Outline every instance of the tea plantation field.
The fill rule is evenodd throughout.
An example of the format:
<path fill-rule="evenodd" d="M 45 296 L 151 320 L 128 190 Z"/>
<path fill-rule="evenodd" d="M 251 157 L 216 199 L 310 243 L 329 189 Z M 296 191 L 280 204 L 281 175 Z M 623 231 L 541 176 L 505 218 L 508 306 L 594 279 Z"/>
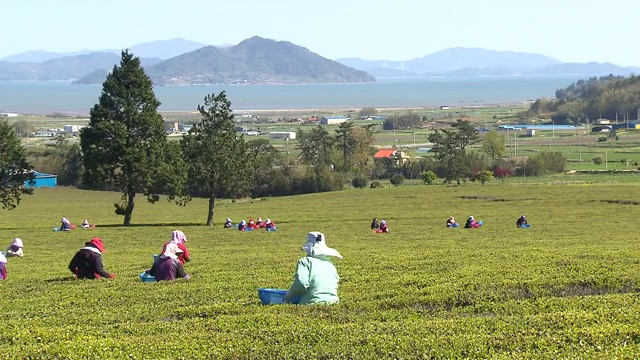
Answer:
<path fill-rule="evenodd" d="M 197 200 L 182 208 L 163 201 L 152 206 L 139 199 L 133 219 L 136 225 L 125 229 L 112 209 L 119 194 L 65 189 L 38 190 L 13 212 L 0 212 L 0 238 L 4 249 L 16 235 L 25 241 L 25 258 L 8 260 L 8 280 L 0 282 L 2 321 L 0 328 L 0 358 L 121 359 L 349 359 L 378 358 L 611 359 L 640 357 L 640 255 L 638 228 L 639 207 L 623 200 L 640 201 L 639 185 L 594 184 L 590 185 L 511 185 L 426 186 L 357 190 L 233 203 L 221 201 L 216 209 L 216 227 L 200 226 L 206 218 L 206 202 Z M 341 277 L 340 304 L 328 307 L 261 306 L 256 293 L 259 287 L 288 288 L 307 231 L 324 231 L 328 245 L 339 250 L 345 259 L 335 261 Z M 193 260 L 185 266 L 192 279 L 166 283 L 141 283 L 137 274 L 150 267 L 152 257 L 176 228 L 185 231 Z M 104 256 L 105 267 L 117 278 L 94 281 L 70 280 L 67 265 L 74 253 L 95 235 L 103 238 L 108 251 Z M 227 216 L 236 221 L 260 216 L 273 219 L 281 230 L 273 233 L 226 230 L 221 226 Z M 485 222 L 484 229 L 446 229 L 443 223 L 452 214 L 461 222 L 470 214 Z M 51 231 L 64 215 L 77 224 L 87 217 L 98 228 L 60 233 Z M 368 226 L 373 216 L 388 220 L 391 234 L 372 234 Z M 534 227 L 517 230 L 515 219 L 525 213 Z"/>

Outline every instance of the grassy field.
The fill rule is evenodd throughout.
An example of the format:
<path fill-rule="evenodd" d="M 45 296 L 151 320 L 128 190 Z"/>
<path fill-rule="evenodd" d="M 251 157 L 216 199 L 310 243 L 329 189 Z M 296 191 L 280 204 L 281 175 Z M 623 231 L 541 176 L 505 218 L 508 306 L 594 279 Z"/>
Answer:
<path fill-rule="evenodd" d="M 135 226 L 124 228 L 118 226 L 122 219 L 112 213 L 118 194 L 67 189 L 38 190 L 14 211 L 1 213 L 0 238 L 7 244 L 17 235 L 25 241 L 25 258 L 8 260 L 8 280 L 0 282 L 3 322 L 0 331 L 0 358 L 131 359 L 213 358 L 218 359 L 479 358 L 510 359 L 519 358 L 592 359 L 640 357 L 640 252 L 637 237 L 637 207 L 619 200 L 640 201 L 640 186 L 627 184 L 519 185 L 424 186 L 358 190 L 239 202 L 221 201 L 216 210 L 216 227 L 199 226 L 206 218 L 206 202 L 198 200 L 182 208 L 163 202 L 154 205 L 138 202 L 133 219 Z M 307 231 L 324 231 L 328 245 L 337 248 L 345 258 L 336 262 L 341 277 L 340 304 L 328 307 L 260 306 L 256 290 L 261 287 L 288 288 Z M 141 283 L 137 275 L 151 266 L 151 258 L 177 227 L 186 233 L 193 261 L 185 266 L 193 278 L 169 283 Z M 117 278 L 97 281 L 69 280 L 67 266 L 74 253 L 95 235 L 106 242 L 105 266 Z M 227 216 L 236 221 L 260 216 L 272 218 L 281 230 L 276 233 L 227 231 L 220 226 Z M 64 215 L 77 224 L 85 218 L 98 225 L 97 229 L 57 233 L 50 231 Z M 484 229 L 444 229 L 444 221 L 452 214 L 461 222 L 468 214 L 485 221 Z M 372 217 L 387 219 L 392 234 L 375 236 L 368 228 Z M 524 212 L 534 227 L 516 230 L 515 219 Z"/>

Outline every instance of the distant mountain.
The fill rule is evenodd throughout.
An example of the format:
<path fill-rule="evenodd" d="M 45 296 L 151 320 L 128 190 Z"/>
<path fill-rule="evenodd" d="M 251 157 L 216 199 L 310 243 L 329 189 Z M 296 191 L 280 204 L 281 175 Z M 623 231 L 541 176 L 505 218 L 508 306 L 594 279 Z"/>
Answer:
<path fill-rule="evenodd" d="M 365 71 L 375 78 L 408 78 L 421 76 L 419 74 L 400 70 L 401 69 L 397 69 L 382 67 L 376 68 L 371 68 Z"/>
<path fill-rule="evenodd" d="M 533 70 L 542 67 L 560 64 L 561 61 L 547 56 L 536 54 L 505 51 L 497 51 L 484 49 L 456 47 L 440 51 L 421 58 L 415 59 L 405 62 L 405 70 L 421 73 L 442 73 L 467 68 L 493 69 L 500 68 L 521 71 Z"/>
<path fill-rule="evenodd" d="M 175 39 L 154 41 L 130 46 L 129 49 L 137 56 L 141 58 L 153 58 L 168 59 L 203 47 L 207 45 L 180 38 Z M 23 53 L 12 55 L 0 59 L 0 61 L 39 63 L 59 58 L 90 54 L 93 53 L 111 53 L 119 55 L 122 50 L 116 49 L 90 50 L 86 49 L 80 51 L 67 53 L 51 52 L 40 50 L 23 52 Z"/>
<path fill-rule="evenodd" d="M 0 81 L 66 81 L 81 78 L 88 74 L 100 69 L 105 70 L 109 70 L 120 61 L 120 55 L 107 52 L 105 53 L 96 53 L 58 58 L 39 63 L 33 63 L 23 62 L 15 63 L 0 61 Z M 141 59 L 143 66 L 150 66 L 159 63 L 162 59 Z"/>
<path fill-rule="evenodd" d="M 199 49 L 208 45 L 195 42 L 180 38 L 174 38 L 176 39 L 155 41 L 136 45 L 130 47 L 130 51 L 136 56 L 143 58 L 154 58 L 167 59 Z"/>
<path fill-rule="evenodd" d="M 107 69 L 108 68 L 101 68 L 97 69 L 82 77 L 72 82 L 74 83 L 72 84 L 81 85 L 102 84 L 105 80 L 107 75 L 112 71 L 113 65 L 115 65 L 119 62 L 118 58 L 117 62 Z M 141 61 L 142 66 L 146 68 L 154 65 L 162 61 L 162 59 L 156 58 L 142 58 Z"/>
<path fill-rule="evenodd" d="M 292 84 L 307 83 L 350 83 L 371 82 L 376 80 L 365 72 L 353 69 L 314 53 L 303 47 L 284 41 L 275 41 L 255 36 L 245 40 L 234 46 L 223 48 L 209 46 L 164 61 L 146 69 L 148 73 L 156 85 L 184 85 L 226 83 L 241 84 L 272 83 Z"/>
<path fill-rule="evenodd" d="M 346 65 L 365 71 L 374 68 L 385 67 L 397 69 L 403 66 L 405 71 L 421 74 L 442 74 L 463 69 L 511 69 L 515 71 L 528 71 L 547 66 L 559 64 L 562 62 L 553 58 L 537 54 L 503 51 L 498 51 L 476 48 L 455 47 L 437 52 L 423 57 L 405 61 L 387 61 L 379 60 L 369 61 L 356 58 L 346 58 L 336 60 Z"/>
<path fill-rule="evenodd" d="M 440 51 L 420 58 L 404 61 L 365 60 L 357 58 L 345 58 L 336 60 L 342 64 L 366 71 L 376 77 L 405 77 L 405 73 L 411 76 L 455 76 L 459 77 L 470 76 L 500 76 L 523 75 L 559 76 L 564 75 L 584 75 L 601 76 L 611 74 L 619 74 L 640 73 L 640 67 L 622 67 L 608 63 L 603 64 L 592 62 L 584 64 L 576 63 L 563 63 L 556 59 L 542 55 L 527 53 L 488 50 L 484 49 L 456 47 Z"/>
<path fill-rule="evenodd" d="M 40 50 L 34 51 L 29 51 L 18 54 L 13 55 L 0 59 L 0 61 L 13 62 L 41 63 L 47 61 L 60 58 L 67 57 L 82 55 L 86 55 L 91 53 L 100 52 L 107 52 L 116 54 L 120 52 L 117 50 L 105 50 L 101 51 L 87 50 L 83 50 L 75 52 L 67 53 L 51 52 Z"/>
<path fill-rule="evenodd" d="M 611 74 L 616 75 L 626 75 L 634 72 L 633 68 L 625 68 L 609 63 L 604 63 L 590 62 L 585 64 L 579 63 L 566 63 L 549 66 L 534 70 L 530 74 L 541 75 L 605 75 Z"/>

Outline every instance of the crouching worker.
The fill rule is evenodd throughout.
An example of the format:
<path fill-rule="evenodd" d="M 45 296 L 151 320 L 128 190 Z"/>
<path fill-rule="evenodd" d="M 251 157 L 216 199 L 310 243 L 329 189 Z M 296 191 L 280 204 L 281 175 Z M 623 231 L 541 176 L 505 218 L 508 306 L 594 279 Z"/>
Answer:
<path fill-rule="evenodd" d="M 389 229 L 386 221 L 385 220 L 381 220 L 380 225 L 378 231 L 381 233 L 389 233 Z"/>
<path fill-rule="evenodd" d="M 245 220 L 241 220 L 241 221 L 238 226 L 238 230 L 241 231 L 245 231 L 246 226 L 246 222 Z"/>
<path fill-rule="evenodd" d="M 69 270 L 80 279 L 99 279 L 100 277 L 111 278 L 115 278 L 115 274 L 110 274 L 106 271 L 104 269 L 101 255 L 106 251 L 103 242 L 100 238 L 94 238 L 89 242 L 85 243 L 85 247 L 79 250 L 72 259 L 69 265 Z"/>
<path fill-rule="evenodd" d="M 370 226 L 372 230 L 379 229 L 379 225 L 377 217 L 376 219 L 375 217 L 372 221 L 371 225 Z"/>
<path fill-rule="evenodd" d="M 232 222 L 233 221 L 229 218 L 227 218 L 225 224 L 224 222 L 224 226 L 225 230 L 227 228 L 231 228 L 233 227 Z"/>
<path fill-rule="evenodd" d="M 275 223 L 274 223 L 269 219 L 267 219 L 265 223 L 265 228 L 269 231 L 273 231 L 277 229 Z"/>
<path fill-rule="evenodd" d="M 454 217 L 452 216 L 447 220 L 446 225 L 447 228 L 452 228 L 459 227 L 459 226 L 458 222 L 457 224 Z"/>
<path fill-rule="evenodd" d="M 72 227 L 70 221 L 65 217 L 64 216 L 61 220 L 60 232 L 61 231 L 71 231 Z"/>
<path fill-rule="evenodd" d="M 287 302 L 296 297 L 300 297 L 300 304 L 330 304 L 337 303 L 339 300 L 337 293 L 339 278 L 336 268 L 329 259 L 330 256 L 343 258 L 337 250 L 327 247 L 324 234 L 319 232 L 310 232 L 307 236 L 307 241 L 302 248 L 308 256 L 302 258 L 298 261 L 294 278 L 293 283 L 284 297 L 284 301 Z"/>
<path fill-rule="evenodd" d="M 517 219 L 516 224 L 518 228 L 527 228 L 531 226 L 530 223 L 529 225 L 526 218 L 523 214 L 521 217 Z"/>
<path fill-rule="evenodd" d="M 6 252 L 6 256 L 9 257 L 22 257 L 24 256 L 23 251 L 23 243 L 21 239 L 19 238 L 15 238 L 11 244 L 7 249 Z"/>
<path fill-rule="evenodd" d="M 179 260 L 179 256 L 183 251 L 174 243 L 169 243 L 165 248 L 164 252 L 153 265 L 148 274 L 154 277 L 156 281 L 165 281 L 174 280 L 177 278 L 183 278 L 188 279 L 189 275 L 186 274 L 184 267 Z"/>
<path fill-rule="evenodd" d="M 7 260 L 5 256 L 0 251 L 0 280 L 4 280 L 7 279 L 7 272 L 6 268 Z"/>
<path fill-rule="evenodd" d="M 483 224 L 483 222 L 481 221 L 475 221 L 474 217 L 470 215 L 465 224 L 465 228 L 480 228 Z"/>

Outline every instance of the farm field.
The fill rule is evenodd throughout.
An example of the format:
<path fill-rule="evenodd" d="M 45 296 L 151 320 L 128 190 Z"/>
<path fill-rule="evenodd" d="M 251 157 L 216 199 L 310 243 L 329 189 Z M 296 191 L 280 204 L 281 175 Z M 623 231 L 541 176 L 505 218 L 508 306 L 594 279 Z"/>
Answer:
<path fill-rule="evenodd" d="M 480 358 L 507 359 L 608 359 L 640 357 L 640 253 L 635 202 L 640 202 L 640 187 L 634 184 L 518 185 L 514 182 L 505 185 L 425 186 L 357 190 L 248 201 L 217 203 L 215 228 L 200 226 L 206 218 L 206 201 L 197 200 L 182 208 L 164 201 L 151 205 L 139 199 L 133 217 L 134 226 L 123 228 L 112 207 L 119 194 L 68 189 L 38 189 L 15 210 L 0 216 L 0 237 L 5 247 L 16 235 L 25 241 L 25 259 L 8 259 L 8 280 L 0 282 L 3 325 L 0 331 L 0 358 L 143 359 L 213 358 L 217 359 Z M 340 304 L 327 307 L 261 306 L 257 296 L 258 287 L 288 288 L 308 230 L 325 232 L 328 245 L 339 250 L 345 259 L 335 261 L 341 279 Z M 175 228 L 185 231 L 193 260 L 185 266 L 192 279 L 166 283 L 141 283 L 137 275 L 151 266 L 151 255 L 157 253 Z M 104 267 L 117 278 L 95 281 L 70 280 L 67 265 L 73 254 L 95 235 L 105 239 Z M 259 216 L 276 221 L 279 232 L 243 232 L 221 228 L 226 216 L 237 221 Z M 87 217 L 98 228 L 60 233 L 50 231 L 64 215 L 77 224 Z M 485 222 L 484 229 L 446 229 L 443 223 L 452 214 L 462 223 L 469 214 Z M 368 226 L 373 216 L 388 220 L 391 234 L 372 234 Z M 517 230 L 514 220 L 524 212 L 534 227 Z"/>

